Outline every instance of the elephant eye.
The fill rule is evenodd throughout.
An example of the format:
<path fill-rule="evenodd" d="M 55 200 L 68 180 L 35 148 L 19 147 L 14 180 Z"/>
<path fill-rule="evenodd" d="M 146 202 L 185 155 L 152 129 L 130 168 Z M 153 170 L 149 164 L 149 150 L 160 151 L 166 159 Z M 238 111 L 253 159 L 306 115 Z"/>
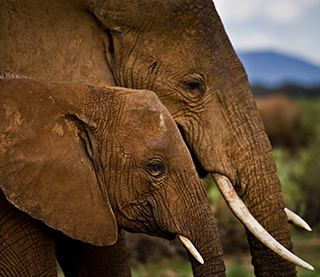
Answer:
<path fill-rule="evenodd" d="M 187 85 L 189 89 L 194 91 L 199 90 L 201 90 L 201 86 L 200 82 L 195 81 L 193 82 L 188 82 Z"/>
<path fill-rule="evenodd" d="M 152 176 L 154 178 L 158 179 L 162 178 L 165 174 L 166 170 L 164 163 L 161 159 L 157 158 L 156 158 L 149 160 L 145 166 L 145 168 L 148 174 Z"/>
<path fill-rule="evenodd" d="M 197 77 L 190 80 L 190 79 L 184 82 L 184 86 L 187 92 L 187 96 L 192 100 L 198 100 L 203 96 L 204 92 L 204 81 L 202 77 L 200 76 Z"/>

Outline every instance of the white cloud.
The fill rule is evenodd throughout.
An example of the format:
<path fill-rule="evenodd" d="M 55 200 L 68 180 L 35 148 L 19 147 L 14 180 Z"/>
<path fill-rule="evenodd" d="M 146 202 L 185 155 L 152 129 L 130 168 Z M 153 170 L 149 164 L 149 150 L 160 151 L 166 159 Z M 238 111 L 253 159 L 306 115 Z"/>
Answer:
<path fill-rule="evenodd" d="M 214 0 L 216 8 L 223 22 L 227 32 L 236 50 L 241 49 L 269 49 L 278 50 L 303 57 L 311 61 L 320 65 L 320 0 Z"/>
<path fill-rule="evenodd" d="M 253 17 L 258 17 L 263 19 L 276 20 L 280 22 L 283 22 L 299 20 L 307 11 L 320 4 L 320 0 L 214 0 L 214 2 L 218 11 L 223 17 L 225 21 L 237 21 L 239 20 L 244 21 L 249 20 Z"/>
<path fill-rule="evenodd" d="M 248 17 L 255 13 L 258 9 L 259 4 L 257 0 L 245 0 L 241 1 L 231 0 L 217 0 L 219 1 L 214 1 L 214 3 L 219 14 L 223 16 L 225 21 L 231 21 L 237 22 L 235 21 L 243 20 Z"/>
<path fill-rule="evenodd" d="M 298 1 L 287 0 L 283 0 L 281 1 L 269 1 L 269 3 L 266 8 L 264 10 L 268 19 L 278 21 L 279 23 L 286 24 L 291 24 L 291 23 L 301 19 L 303 11 L 302 7 L 296 2 Z"/>

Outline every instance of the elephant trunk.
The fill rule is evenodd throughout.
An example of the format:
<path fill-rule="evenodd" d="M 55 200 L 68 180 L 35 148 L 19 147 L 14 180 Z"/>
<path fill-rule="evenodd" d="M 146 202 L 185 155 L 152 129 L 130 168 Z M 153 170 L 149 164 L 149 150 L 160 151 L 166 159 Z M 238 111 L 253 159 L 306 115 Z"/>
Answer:
<path fill-rule="evenodd" d="M 239 126 L 239 121 L 233 125 L 233 138 L 236 143 L 231 156 L 230 153 L 232 167 L 237 171 L 232 180 L 235 191 L 234 195 L 240 197 L 246 207 L 253 217 L 272 237 L 290 251 L 292 251 L 292 244 L 290 238 L 290 232 L 288 224 L 288 219 L 284 210 L 285 206 L 281 193 L 281 186 L 276 171 L 276 166 L 272 156 L 270 143 L 266 135 L 261 126 L 263 126 L 260 117 L 254 108 L 250 115 L 238 112 L 241 124 Z M 302 266 L 304 265 L 291 260 L 291 262 L 279 257 L 275 252 L 280 246 L 276 246 L 272 252 L 261 240 L 255 237 L 261 235 L 261 231 L 257 231 L 253 236 L 254 231 L 242 220 L 246 227 L 251 253 L 253 258 L 252 262 L 255 268 L 255 273 L 258 277 L 271 272 L 286 272 L 287 276 L 296 276 L 296 271 L 293 262 Z M 213 174 L 214 179 L 222 192 L 221 179 L 218 174 Z M 247 102 L 245 106 L 250 106 Z M 246 215 L 245 220 L 249 219 Z"/>
<path fill-rule="evenodd" d="M 194 258 L 196 257 L 188 251 L 188 256 L 191 263 L 194 276 L 226 276 L 225 272 L 225 268 L 223 258 L 223 252 L 219 237 L 215 219 L 210 207 L 209 203 L 205 203 L 187 218 L 191 219 L 190 220 L 190 226 L 186 228 L 192 231 L 187 234 L 182 234 L 187 237 L 198 251 L 203 259 L 203 264 L 199 263 L 199 259 Z"/>
<path fill-rule="evenodd" d="M 188 176 L 178 175 L 176 181 L 178 185 L 179 189 L 175 190 L 166 191 L 165 195 L 175 196 L 175 199 L 171 199 L 170 205 L 162 213 L 168 214 L 172 221 L 171 223 L 163 222 L 159 221 L 159 225 L 172 233 L 176 233 L 184 245 L 187 249 L 190 262 L 192 266 L 194 276 L 225 276 L 225 267 L 223 259 L 223 253 L 216 221 L 210 205 L 207 198 L 206 192 L 200 180 L 193 178 L 196 172 L 194 168 L 194 175 L 189 171 L 185 171 Z M 200 257 L 197 256 L 196 252 L 199 252 Z M 191 243 L 191 248 L 187 245 Z M 196 249 L 194 252 L 192 248 Z"/>
<path fill-rule="evenodd" d="M 252 215 L 271 236 L 288 250 L 292 251 L 292 244 L 290 238 L 290 231 L 288 223 L 288 219 L 284 210 L 285 206 L 281 193 L 281 185 L 278 177 L 276 173 L 276 166 L 270 150 L 266 152 L 261 151 L 258 155 L 253 155 L 250 159 L 246 161 L 242 172 L 251 172 L 249 179 L 249 175 L 239 174 L 240 183 L 245 187 L 247 192 L 242 195 L 242 200 Z M 260 276 L 264 272 L 286 272 L 287 276 L 296 276 L 295 265 L 282 258 L 279 258 L 277 254 L 259 241 L 247 227 L 248 240 L 253 258 L 252 262 L 255 267 L 256 276 Z M 301 266 L 305 264 L 295 262 Z M 260 139 L 261 142 L 261 134 Z"/>
<path fill-rule="evenodd" d="M 287 216 L 284 211 L 285 205 L 281 196 L 281 190 L 279 181 L 276 174 L 271 174 L 258 181 L 253 180 L 247 185 L 256 192 L 248 197 L 243 197 L 244 204 L 245 204 L 252 215 L 271 236 L 284 247 L 290 251 L 292 251 L 292 244 L 290 240 L 290 233 Z M 253 259 L 252 262 L 255 267 L 256 275 L 260 277 L 262 272 L 279 272 L 282 270 L 286 272 L 288 276 L 296 276 L 295 264 L 286 261 L 291 259 L 286 257 L 287 260 L 277 257 L 281 252 L 276 253 L 270 249 L 254 236 L 252 232 L 247 228 L 248 239 Z M 291 260 L 300 266 L 309 267 L 304 265 L 304 262 L 301 263 Z M 261 197 L 263 195 L 266 197 Z"/>

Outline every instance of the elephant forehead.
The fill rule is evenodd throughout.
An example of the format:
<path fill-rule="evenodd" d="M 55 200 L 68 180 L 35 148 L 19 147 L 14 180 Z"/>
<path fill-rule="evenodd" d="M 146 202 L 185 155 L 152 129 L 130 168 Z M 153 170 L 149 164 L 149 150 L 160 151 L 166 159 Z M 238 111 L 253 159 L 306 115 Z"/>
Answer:
<path fill-rule="evenodd" d="M 147 133 L 151 132 L 152 133 L 161 133 L 166 131 L 167 130 L 168 122 L 168 116 L 161 111 L 152 107 L 148 107 L 148 108 L 144 110 L 143 109 L 141 113 L 138 112 L 138 117 L 136 123 L 138 123 L 138 129 L 146 131 Z"/>
<path fill-rule="evenodd" d="M 131 110 L 125 123 L 124 124 L 124 129 L 128 131 L 128 135 L 133 136 L 142 140 L 147 141 L 157 137 L 164 137 L 168 131 L 168 127 L 170 130 L 170 125 L 168 121 L 168 115 L 164 113 L 161 110 L 148 106 L 145 107 L 135 107 Z"/>
<path fill-rule="evenodd" d="M 128 125 L 131 126 L 132 130 L 142 131 L 149 133 L 166 132 L 168 128 L 173 128 L 169 125 L 175 124 L 173 119 L 168 111 L 158 98 L 155 93 L 148 91 L 143 91 L 139 92 L 137 91 L 134 95 L 130 95 L 129 99 L 127 99 L 126 108 L 126 120 L 125 124 L 131 123 Z"/>
<path fill-rule="evenodd" d="M 127 115 L 127 120 L 124 121 L 119 131 L 121 130 L 121 135 L 124 139 L 124 144 L 130 144 L 134 149 L 139 148 L 139 152 L 144 150 L 154 152 L 155 150 L 164 151 L 168 151 L 170 147 L 174 147 L 175 144 L 183 143 L 183 142 L 177 127 L 172 117 L 167 110 L 157 108 L 148 106 L 149 107 L 134 107 Z"/>
<path fill-rule="evenodd" d="M 169 148 L 174 148 L 179 144 L 183 144 L 183 141 L 180 135 L 180 133 L 173 118 L 165 106 L 161 102 L 154 92 L 148 91 L 140 91 L 136 90 L 126 97 L 125 106 L 123 110 L 121 124 L 117 126 L 117 132 L 121 132 L 119 137 L 123 138 L 122 142 L 130 152 L 137 152 L 137 150 L 142 153 L 149 152 L 154 154 L 156 151 L 159 154 L 170 151 Z"/>

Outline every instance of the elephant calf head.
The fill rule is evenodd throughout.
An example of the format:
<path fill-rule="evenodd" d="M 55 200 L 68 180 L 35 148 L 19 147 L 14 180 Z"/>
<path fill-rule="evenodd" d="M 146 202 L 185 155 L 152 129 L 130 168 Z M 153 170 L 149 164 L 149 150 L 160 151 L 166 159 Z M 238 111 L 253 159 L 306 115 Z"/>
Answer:
<path fill-rule="evenodd" d="M 97 88 L 81 85 L 58 83 L 28 79 L 1 79 L 0 84 L 1 101 L 0 112 L 1 125 L 0 162 L 1 188 L 9 201 L 17 208 L 40 220 L 44 221 L 48 226 L 61 231 L 72 238 L 103 246 L 114 244 L 118 237 L 118 229 L 122 228 L 134 232 L 141 232 L 170 239 L 178 235 L 192 254 L 191 258 L 195 274 L 201 273 L 201 265 L 195 259 L 203 263 L 202 258 L 193 245 L 197 247 L 207 264 L 211 262 L 216 271 L 224 275 L 224 267 L 221 247 L 214 218 L 207 200 L 205 191 L 198 176 L 188 150 L 172 117 L 153 92 L 132 90 L 121 88 Z"/>

